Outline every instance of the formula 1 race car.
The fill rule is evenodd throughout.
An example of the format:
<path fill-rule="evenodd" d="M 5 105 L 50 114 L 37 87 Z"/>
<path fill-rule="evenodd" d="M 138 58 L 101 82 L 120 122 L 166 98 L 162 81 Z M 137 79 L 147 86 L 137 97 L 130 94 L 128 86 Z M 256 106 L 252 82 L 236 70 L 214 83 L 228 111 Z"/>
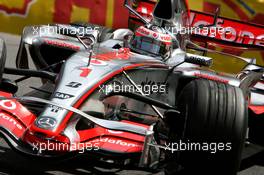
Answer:
<path fill-rule="evenodd" d="M 4 42 L 0 39 L 0 69 L 1 75 L 0 110 L 0 133 L 12 148 L 22 154 L 42 158 L 63 158 L 84 154 L 112 164 L 125 165 L 131 165 L 153 171 L 164 169 L 166 174 L 170 174 L 200 172 L 204 174 L 235 175 L 239 169 L 243 149 L 248 129 L 248 118 L 264 112 L 264 94 L 263 67 L 254 64 L 254 59 L 232 56 L 246 64 L 244 68 L 235 75 L 216 72 L 210 68 L 213 64 L 213 58 L 188 52 L 189 49 L 205 52 L 216 52 L 201 46 L 191 41 L 188 33 L 182 34 L 176 33 L 170 30 L 182 26 L 188 27 L 188 9 L 185 1 L 177 0 L 161 0 L 155 6 L 151 21 L 143 16 L 135 10 L 135 5 L 126 0 L 125 5 L 136 20 L 145 23 L 134 30 L 124 29 L 113 30 L 90 24 L 80 24 L 64 25 L 60 24 L 26 27 L 23 32 L 16 63 L 18 68 L 5 68 L 6 48 Z M 3 74 L 11 74 L 23 76 L 14 82 L 19 82 L 31 77 L 41 78 L 43 85 L 22 96 L 15 96 L 18 86 L 10 80 L 3 78 Z M 197 28 L 211 28 L 219 18 L 216 14 L 211 24 L 205 24 Z M 28 61 L 31 57 L 37 70 L 29 69 Z M 223 56 L 229 55 L 222 52 Z"/>

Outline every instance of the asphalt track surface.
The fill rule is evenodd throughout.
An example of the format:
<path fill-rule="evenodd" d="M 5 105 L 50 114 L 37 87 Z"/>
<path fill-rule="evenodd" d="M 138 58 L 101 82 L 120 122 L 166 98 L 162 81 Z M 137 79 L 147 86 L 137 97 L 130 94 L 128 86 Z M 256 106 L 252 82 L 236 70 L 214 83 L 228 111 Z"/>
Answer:
<path fill-rule="evenodd" d="M 121 167 L 116 168 L 112 168 L 107 164 L 99 162 L 95 162 L 92 158 L 87 157 L 81 157 L 73 159 L 63 161 L 35 160 L 31 158 L 26 158 L 18 154 L 11 150 L 4 140 L 0 137 L 0 175 L 4 174 L 31 174 L 64 175 L 100 174 L 117 175 L 144 175 L 153 174 L 153 173 L 137 170 L 125 170 Z M 244 160 L 242 163 L 242 169 L 238 175 L 264 175 L 264 152 L 262 147 L 255 145 L 251 145 L 246 148 L 243 156 Z M 8 53 L 6 65 L 8 67 L 15 67 L 15 59 L 18 48 L 20 37 L 18 36 L 8 34 L 0 33 L 0 37 L 4 38 L 6 42 L 7 46 Z M 31 86 L 37 87 L 40 85 L 40 81 L 38 79 L 32 78 L 18 84 L 20 89 L 16 95 L 22 95 L 30 90 L 28 87 Z M 8 76 L 8 78 L 13 79 L 19 78 L 16 76 Z M 155 175 L 160 175 L 164 174 L 163 172 L 159 172 Z M 29 65 L 33 66 L 32 63 Z"/>

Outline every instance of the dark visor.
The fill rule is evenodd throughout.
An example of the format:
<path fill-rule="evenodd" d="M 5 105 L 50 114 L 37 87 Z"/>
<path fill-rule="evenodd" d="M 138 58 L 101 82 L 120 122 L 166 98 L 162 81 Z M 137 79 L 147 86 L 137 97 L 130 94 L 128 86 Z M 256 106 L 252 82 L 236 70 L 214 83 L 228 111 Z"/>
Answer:
<path fill-rule="evenodd" d="M 166 49 L 166 45 L 160 41 L 158 41 L 152 38 L 141 36 L 140 37 L 136 36 L 132 39 L 132 40 L 131 44 L 133 48 L 131 49 L 135 48 L 138 52 L 138 50 L 146 51 L 144 52 L 150 53 L 152 54 L 161 56 L 167 53 Z"/>

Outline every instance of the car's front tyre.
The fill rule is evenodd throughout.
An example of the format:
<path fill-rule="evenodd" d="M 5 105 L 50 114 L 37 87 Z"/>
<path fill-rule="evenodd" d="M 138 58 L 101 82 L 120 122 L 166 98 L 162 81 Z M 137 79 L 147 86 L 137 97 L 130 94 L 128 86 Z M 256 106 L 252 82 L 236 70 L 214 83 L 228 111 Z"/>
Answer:
<path fill-rule="evenodd" d="M 172 155 L 174 163 L 168 165 L 166 170 L 167 174 L 174 174 L 173 167 L 170 165 L 182 164 L 188 174 L 196 174 L 198 173 L 214 175 L 235 175 L 238 171 L 241 160 L 242 149 L 243 149 L 248 122 L 247 113 L 247 105 L 241 89 L 222 83 L 202 79 L 198 79 L 192 81 L 185 86 L 178 98 L 177 105 L 181 111 L 181 115 L 177 116 L 175 120 L 170 115 L 171 139 L 172 142 L 183 142 L 187 144 L 196 144 L 197 147 L 189 147 L 189 150 L 180 150 Z M 182 127 L 180 132 L 178 126 L 180 126 L 172 122 L 182 122 Z"/>

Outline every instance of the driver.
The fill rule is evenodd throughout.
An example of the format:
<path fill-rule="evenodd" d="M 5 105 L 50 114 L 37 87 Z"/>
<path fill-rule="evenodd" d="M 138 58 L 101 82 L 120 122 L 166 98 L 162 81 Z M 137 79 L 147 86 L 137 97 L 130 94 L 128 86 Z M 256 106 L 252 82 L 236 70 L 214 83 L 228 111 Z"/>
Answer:
<path fill-rule="evenodd" d="M 142 26 L 136 29 L 132 38 L 130 39 L 129 46 L 132 51 L 142 54 L 145 54 L 156 57 L 158 56 L 164 58 L 162 59 L 166 59 L 170 57 L 172 50 L 172 38 L 164 29 L 159 27 L 155 25 L 151 25 L 150 27 Z"/>

